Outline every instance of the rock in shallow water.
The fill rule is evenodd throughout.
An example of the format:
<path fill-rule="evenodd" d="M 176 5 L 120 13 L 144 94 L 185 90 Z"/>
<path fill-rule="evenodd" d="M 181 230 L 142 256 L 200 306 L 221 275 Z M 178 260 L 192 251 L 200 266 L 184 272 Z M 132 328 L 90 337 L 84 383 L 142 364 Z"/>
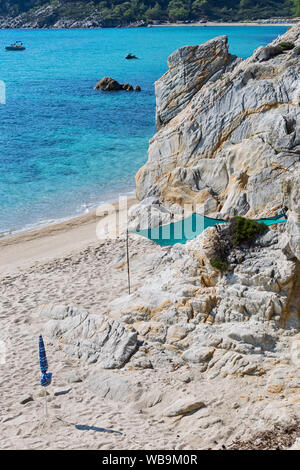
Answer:
<path fill-rule="evenodd" d="M 119 90 L 131 91 L 135 90 L 136 91 L 141 91 L 141 88 L 137 85 L 134 89 L 131 84 L 125 83 L 126 84 L 121 84 L 112 78 L 110 77 L 104 77 L 96 84 L 94 88 L 95 90 L 110 91 L 121 91 Z"/>
<path fill-rule="evenodd" d="M 115 91 L 122 90 L 122 85 L 120 84 L 115 80 L 110 77 L 104 77 L 98 82 L 94 88 L 96 90 L 111 91 Z"/>

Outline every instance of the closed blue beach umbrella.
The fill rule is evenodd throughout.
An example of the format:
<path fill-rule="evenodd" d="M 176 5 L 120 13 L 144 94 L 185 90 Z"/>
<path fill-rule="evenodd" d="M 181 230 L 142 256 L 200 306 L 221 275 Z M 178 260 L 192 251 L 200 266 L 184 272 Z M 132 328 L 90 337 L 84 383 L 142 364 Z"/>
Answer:
<path fill-rule="evenodd" d="M 40 379 L 40 383 L 42 387 L 45 387 L 51 384 L 52 377 L 52 373 L 47 373 L 48 369 L 48 364 L 44 343 L 42 336 L 41 334 L 39 337 L 39 349 L 40 369 L 42 374 Z M 48 415 L 47 408 L 47 403 L 46 390 L 44 390 L 45 402 L 45 412 L 46 416 Z"/>

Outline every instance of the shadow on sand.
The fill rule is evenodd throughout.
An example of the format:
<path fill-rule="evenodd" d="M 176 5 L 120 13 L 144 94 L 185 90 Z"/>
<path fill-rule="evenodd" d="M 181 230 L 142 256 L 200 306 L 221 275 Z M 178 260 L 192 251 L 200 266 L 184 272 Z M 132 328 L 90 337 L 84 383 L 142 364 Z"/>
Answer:
<path fill-rule="evenodd" d="M 102 432 L 113 433 L 122 434 L 122 432 L 113 430 L 111 429 L 102 428 L 94 426 L 84 425 L 75 424 L 75 428 L 82 431 L 89 430 L 98 432 Z"/>
<path fill-rule="evenodd" d="M 64 423 L 64 424 L 73 426 L 77 429 L 81 431 L 92 431 L 101 432 L 114 433 L 122 435 L 122 432 L 110 429 L 103 428 L 94 426 L 77 424 L 69 422 L 59 417 L 56 417 L 57 419 L 58 420 Z"/>

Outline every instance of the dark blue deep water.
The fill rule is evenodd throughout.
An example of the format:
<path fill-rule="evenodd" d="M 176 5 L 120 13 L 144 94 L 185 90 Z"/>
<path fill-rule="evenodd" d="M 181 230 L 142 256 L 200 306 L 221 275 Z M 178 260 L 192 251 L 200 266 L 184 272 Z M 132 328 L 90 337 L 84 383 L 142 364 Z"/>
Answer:
<path fill-rule="evenodd" d="M 281 27 L 163 27 L 155 28 L 80 30 L 0 30 L 0 79 L 6 83 L 6 105 L 0 105 L 0 233 L 11 232 L 47 224 L 62 219 L 81 214 L 103 201 L 114 200 L 120 195 L 128 194 L 134 191 L 136 171 L 146 162 L 148 141 L 155 131 L 155 100 L 153 83 L 167 70 L 166 60 L 169 54 L 181 46 L 199 44 L 218 35 L 228 34 L 231 52 L 246 59 L 258 46 L 265 45 L 288 28 Z M 142 93 L 117 92 L 109 93 L 93 91 L 94 84 L 104 76 L 111 76 L 122 83 L 140 84 Z M 25 52 L 5 52 L 4 46 L 21 39 L 27 48 Z M 123 59 L 128 52 L 134 53 L 141 59 L 129 61 Z"/>

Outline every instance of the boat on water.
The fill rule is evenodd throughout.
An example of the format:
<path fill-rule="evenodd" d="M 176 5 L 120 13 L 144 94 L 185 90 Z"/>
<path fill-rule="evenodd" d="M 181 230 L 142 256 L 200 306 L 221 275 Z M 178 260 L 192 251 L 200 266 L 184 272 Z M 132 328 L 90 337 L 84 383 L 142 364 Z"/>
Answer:
<path fill-rule="evenodd" d="M 137 59 L 137 58 L 134 54 L 128 53 L 125 58 L 128 59 Z"/>
<path fill-rule="evenodd" d="M 24 44 L 20 41 L 16 41 L 15 43 L 10 45 L 11 46 L 7 46 L 4 48 L 8 51 L 22 51 L 26 49 L 23 45 Z"/>

